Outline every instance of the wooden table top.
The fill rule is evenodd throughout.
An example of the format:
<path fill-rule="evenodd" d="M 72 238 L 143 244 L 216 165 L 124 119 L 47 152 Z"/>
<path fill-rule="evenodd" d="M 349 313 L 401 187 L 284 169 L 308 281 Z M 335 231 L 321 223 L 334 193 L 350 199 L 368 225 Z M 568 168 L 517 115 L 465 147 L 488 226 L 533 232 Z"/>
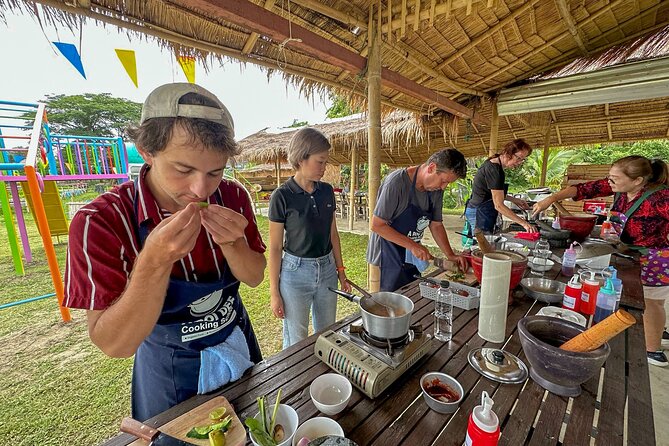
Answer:
<path fill-rule="evenodd" d="M 467 363 L 467 354 L 472 348 L 501 346 L 484 341 L 477 335 L 478 311 L 454 309 L 453 339 L 449 344 L 433 340 L 431 352 L 375 399 L 368 398 L 355 388 L 347 409 L 333 418 L 341 424 L 347 436 L 361 446 L 372 445 L 463 445 L 468 418 L 474 406 L 480 404 L 481 391 L 487 391 L 495 401 L 493 409 L 501 421 L 500 445 L 589 445 L 593 437 L 595 445 L 655 445 L 655 437 L 649 377 L 640 307 L 643 303 L 637 265 L 625 260 L 617 260 L 623 283 L 623 304 L 639 322 L 609 342 L 612 351 L 600 374 L 584 384 L 582 394 L 576 398 L 559 397 L 546 391 L 530 379 L 521 385 L 501 384 L 483 377 Z M 267 395 L 272 402 L 279 388 L 283 389 L 283 402 L 296 408 L 301 422 L 319 414 L 309 397 L 309 385 L 315 377 L 332 371 L 313 355 L 316 334 L 269 358 L 248 371 L 243 378 L 212 394 L 194 397 L 151 419 L 147 424 L 158 427 L 198 406 L 217 395 L 224 395 L 233 405 L 241 420 L 257 413 L 256 396 Z M 418 380 L 424 373 L 438 370 L 455 376 L 463 386 L 465 395 L 458 411 L 451 415 L 439 414 L 429 409 L 422 398 Z M 521 295 L 508 311 L 505 349 L 525 360 L 516 330 L 517 321 L 525 316 L 535 314 L 545 304 L 531 300 Z M 398 290 L 416 302 L 411 323 L 422 323 L 428 334 L 433 328 L 433 302 L 420 296 L 417 281 Z M 130 435 L 120 434 L 104 444 L 108 446 L 126 445 L 135 439 Z M 356 314 L 336 323 L 332 328 L 337 329 L 357 319 Z M 556 265 L 547 275 L 563 280 Z"/>

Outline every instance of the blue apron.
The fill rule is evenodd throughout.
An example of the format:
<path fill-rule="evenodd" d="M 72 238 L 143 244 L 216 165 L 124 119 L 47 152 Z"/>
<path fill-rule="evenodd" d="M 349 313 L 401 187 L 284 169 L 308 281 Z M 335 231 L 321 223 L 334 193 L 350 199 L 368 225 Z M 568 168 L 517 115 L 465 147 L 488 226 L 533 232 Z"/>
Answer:
<path fill-rule="evenodd" d="M 249 318 L 238 293 L 240 283 L 231 273 L 226 261 L 223 265 L 224 271 L 222 279 L 212 282 L 200 283 L 171 278 L 169 284 L 161 314 L 153 330 L 139 347 L 135 355 L 132 380 L 132 417 L 144 421 L 197 394 L 201 350 L 224 342 L 236 326 L 240 327 L 247 341 L 251 362 L 258 363 L 263 359 Z M 133 221 L 141 249 L 149 233 L 148 228 Z M 134 205 L 137 216 L 137 191 Z M 223 200 L 217 195 L 220 204 Z"/>
<path fill-rule="evenodd" d="M 421 275 L 415 265 L 405 262 L 406 254 L 406 249 L 379 236 L 381 245 L 380 272 L 380 291 L 393 291 L 415 280 L 413 275 Z M 414 204 L 416 179 L 420 165 L 416 171 L 411 187 L 409 203 L 406 209 L 389 224 L 391 228 L 415 241 L 420 241 L 425 229 L 429 224 L 433 204 L 429 192 L 428 197 L 429 206 L 427 211 L 423 211 L 418 205 Z"/>

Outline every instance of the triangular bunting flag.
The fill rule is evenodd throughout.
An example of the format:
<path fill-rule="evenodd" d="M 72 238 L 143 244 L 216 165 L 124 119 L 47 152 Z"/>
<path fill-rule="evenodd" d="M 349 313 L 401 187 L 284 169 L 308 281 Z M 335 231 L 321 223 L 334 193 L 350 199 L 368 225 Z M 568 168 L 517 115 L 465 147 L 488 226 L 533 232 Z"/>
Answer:
<path fill-rule="evenodd" d="M 53 42 L 54 44 L 59 50 L 66 58 L 77 70 L 86 80 L 86 75 L 82 63 L 81 58 L 77 49 L 73 44 L 61 42 Z"/>
<path fill-rule="evenodd" d="M 135 51 L 133 50 L 115 49 L 115 51 L 126 72 L 136 87 L 138 87 L 137 72 Z"/>
<path fill-rule="evenodd" d="M 177 59 L 189 83 L 195 83 L 195 58 L 190 56 L 177 56 Z"/>

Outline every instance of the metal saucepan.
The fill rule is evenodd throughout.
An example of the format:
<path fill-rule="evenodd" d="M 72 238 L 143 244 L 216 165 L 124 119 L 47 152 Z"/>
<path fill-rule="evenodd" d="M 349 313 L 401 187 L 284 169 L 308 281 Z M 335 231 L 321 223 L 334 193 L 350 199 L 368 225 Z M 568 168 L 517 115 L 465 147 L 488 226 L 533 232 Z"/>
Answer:
<path fill-rule="evenodd" d="M 412 312 L 414 308 L 414 304 L 412 300 L 401 294 L 392 292 L 379 292 L 373 293 L 373 299 L 366 297 L 362 297 L 336 289 L 328 288 L 333 292 L 349 300 L 358 304 L 361 312 L 363 326 L 370 335 L 380 338 L 387 339 L 393 339 L 402 337 L 408 333 L 410 326 Z M 388 316 L 388 311 L 384 306 L 390 306 L 394 309 L 395 317 Z M 376 301 L 383 303 L 385 305 L 379 305 Z"/>

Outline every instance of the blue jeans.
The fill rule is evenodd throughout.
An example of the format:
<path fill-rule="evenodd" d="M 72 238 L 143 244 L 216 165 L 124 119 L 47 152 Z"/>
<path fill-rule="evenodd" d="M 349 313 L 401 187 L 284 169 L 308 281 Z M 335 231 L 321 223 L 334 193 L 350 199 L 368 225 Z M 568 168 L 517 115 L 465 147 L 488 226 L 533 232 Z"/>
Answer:
<path fill-rule="evenodd" d="M 279 285 L 284 307 L 283 332 L 283 345 L 284 349 L 308 337 L 309 314 L 311 309 L 314 332 L 321 331 L 336 321 L 337 296 L 327 288 L 337 288 L 338 282 L 335 260 L 332 253 L 318 258 L 302 258 L 284 252 L 281 268 Z"/>

